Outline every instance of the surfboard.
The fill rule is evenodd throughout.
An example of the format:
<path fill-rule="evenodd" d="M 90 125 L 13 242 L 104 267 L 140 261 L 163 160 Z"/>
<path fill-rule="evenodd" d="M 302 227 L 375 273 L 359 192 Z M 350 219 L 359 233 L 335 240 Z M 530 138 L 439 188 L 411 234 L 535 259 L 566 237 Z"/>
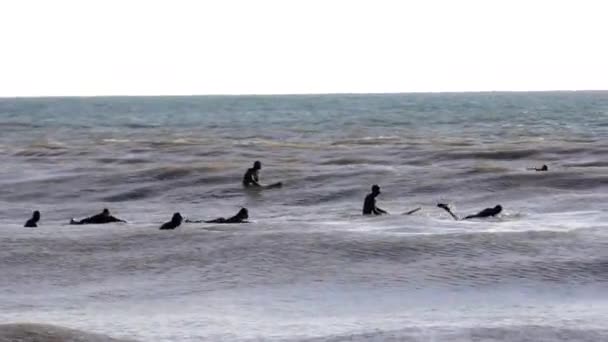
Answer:
<path fill-rule="evenodd" d="M 282 186 L 282 182 L 278 182 L 276 183 L 272 183 L 274 184 L 267 185 L 262 188 L 266 189 L 272 189 L 281 188 Z"/>
<path fill-rule="evenodd" d="M 410 215 L 417 212 L 418 211 L 422 209 L 423 208 L 420 207 L 416 208 L 407 212 L 406 212 L 401 215 Z"/>

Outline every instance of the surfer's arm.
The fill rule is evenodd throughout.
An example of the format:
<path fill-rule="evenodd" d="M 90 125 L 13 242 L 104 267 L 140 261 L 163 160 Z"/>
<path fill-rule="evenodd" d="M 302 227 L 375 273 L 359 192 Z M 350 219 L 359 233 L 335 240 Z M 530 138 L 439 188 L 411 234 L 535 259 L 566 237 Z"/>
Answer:
<path fill-rule="evenodd" d="M 127 221 L 120 219 L 117 218 L 113 216 L 110 216 L 110 222 L 116 222 L 127 223 Z"/>
<path fill-rule="evenodd" d="M 256 174 L 252 174 L 248 179 L 248 185 L 250 186 L 261 187 L 263 186 L 259 183 L 259 179 L 257 175 Z"/>
<path fill-rule="evenodd" d="M 381 214 L 388 214 L 388 212 L 378 207 L 375 208 L 376 214 L 380 213 Z"/>

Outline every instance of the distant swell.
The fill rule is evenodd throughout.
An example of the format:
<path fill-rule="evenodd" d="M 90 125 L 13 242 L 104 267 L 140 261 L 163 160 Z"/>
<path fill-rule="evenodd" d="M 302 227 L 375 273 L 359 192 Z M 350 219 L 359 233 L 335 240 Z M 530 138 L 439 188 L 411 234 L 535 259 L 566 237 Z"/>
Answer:
<path fill-rule="evenodd" d="M 134 340 L 117 339 L 104 335 L 91 333 L 52 325 L 27 323 L 19 324 L 0 324 L 0 342 L 129 342 Z"/>
<path fill-rule="evenodd" d="M 587 174 L 547 172 L 549 173 L 542 173 L 514 174 L 504 175 L 487 180 L 487 183 L 495 190 L 519 188 L 523 189 L 543 187 L 568 190 L 578 190 L 597 189 L 604 186 L 608 186 L 608 175 L 597 175 Z"/>
<path fill-rule="evenodd" d="M 339 342 L 343 341 L 362 342 L 371 342 L 375 341 L 392 342 L 429 342 L 434 341 L 441 342 L 445 341 L 454 342 L 557 342 L 593 342 L 606 341 L 608 337 L 608 329 L 580 329 L 538 325 L 515 325 L 506 327 L 485 327 L 465 328 L 447 327 L 437 326 L 404 328 L 400 330 L 385 331 L 377 329 L 371 331 L 313 338 L 297 338 L 286 340 L 292 342 Z"/>
<path fill-rule="evenodd" d="M 518 150 L 477 152 L 461 152 L 459 151 L 455 152 L 437 153 L 436 157 L 443 159 L 452 159 L 456 160 L 463 159 L 476 159 L 499 160 L 514 160 L 534 157 L 540 153 L 538 150 L 527 149 L 529 150 Z"/>

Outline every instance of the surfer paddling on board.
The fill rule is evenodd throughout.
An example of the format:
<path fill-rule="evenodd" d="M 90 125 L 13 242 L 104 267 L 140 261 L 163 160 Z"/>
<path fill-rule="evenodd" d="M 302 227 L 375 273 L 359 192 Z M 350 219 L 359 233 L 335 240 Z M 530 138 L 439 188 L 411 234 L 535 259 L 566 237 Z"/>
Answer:
<path fill-rule="evenodd" d="M 389 214 L 386 211 L 376 206 L 376 197 L 381 193 L 379 185 L 373 185 L 371 189 L 373 191 L 365 197 L 362 214 L 365 215 L 376 215 Z"/>
<path fill-rule="evenodd" d="M 548 167 L 545 163 L 544 165 L 541 166 L 543 167 L 537 168 L 527 168 L 527 170 L 538 171 L 536 172 L 541 171 L 548 171 Z"/>
<path fill-rule="evenodd" d="M 261 161 L 255 161 L 252 168 L 249 168 L 244 175 L 242 183 L 245 188 L 258 188 L 262 189 L 277 188 L 282 186 L 282 183 L 280 182 L 269 185 L 263 185 L 259 183 L 259 171 L 262 167 Z"/>
<path fill-rule="evenodd" d="M 119 222 L 126 223 L 126 221 L 117 218 L 111 215 L 108 209 L 104 207 L 102 213 L 77 221 L 72 218 L 69 223 L 73 225 L 94 224 L 103 224 L 115 222 Z"/>
<path fill-rule="evenodd" d="M 467 216 L 461 220 L 465 220 L 475 218 L 480 218 L 493 217 L 499 214 L 502 210 L 502 206 L 501 205 L 497 205 L 493 208 L 487 208 L 481 211 L 476 214 Z M 438 203 L 437 206 L 447 211 L 455 220 L 459 220 L 459 219 L 451 210 L 447 204 L 443 203 Z"/>
<path fill-rule="evenodd" d="M 248 220 L 248 210 L 245 208 L 241 208 L 237 214 L 227 219 L 222 217 L 212 220 L 205 221 L 203 220 L 187 220 L 184 222 L 191 223 L 221 223 L 225 224 L 236 223 L 248 223 L 247 218 Z"/>

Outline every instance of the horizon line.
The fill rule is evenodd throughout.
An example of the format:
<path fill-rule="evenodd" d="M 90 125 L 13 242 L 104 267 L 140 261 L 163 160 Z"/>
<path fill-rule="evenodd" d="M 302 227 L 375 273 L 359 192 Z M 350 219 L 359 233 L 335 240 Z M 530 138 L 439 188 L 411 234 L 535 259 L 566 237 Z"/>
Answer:
<path fill-rule="evenodd" d="M 420 94 L 480 94 L 503 93 L 560 93 L 583 92 L 608 92 L 608 89 L 584 89 L 580 90 L 572 89 L 556 89 L 552 90 L 483 90 L 461 91 L 426 91 L 370 92 L 346 92 L 310 93 L 219 93 L 197 94 L 113 94 L 91 95 L 27 95 L 5 96 L 0 96 L 0 99 L 33 99 L 56 98 L 100 98 L 123 97 L 236 97 L 291 96 L 295 96 L 350 95 L 397 95 Z"/>

